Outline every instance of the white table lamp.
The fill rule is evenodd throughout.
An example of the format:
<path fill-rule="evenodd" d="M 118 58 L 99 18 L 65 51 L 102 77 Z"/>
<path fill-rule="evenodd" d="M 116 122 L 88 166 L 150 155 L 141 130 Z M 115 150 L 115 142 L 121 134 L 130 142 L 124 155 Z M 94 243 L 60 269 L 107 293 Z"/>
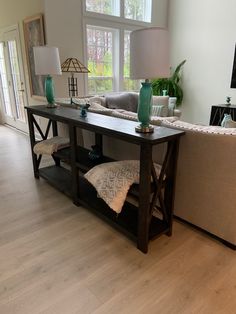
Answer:
<path fill-rule="evenodd" d="M 62 75 L 61 68 L 58 48 L 54 47 L 42 46 L 36 46 L 38 47 L 33 47 L 34 56 L 35 68 L 35 73 L 38 75 L 47 75 L 45 82 L 45 95 L 47 99 L 48 102 L 47 107 L 49 108 L 53 108 L 57 105 L 55 105 L 54 91 L 53 80 L 51 75 Z"/>
<path fill-rule="evenodd" d="M 133 31 L 130 36 L 130 77 L 133 79 L 145 79 L 140 90 L 138 109 L 138 119 L 141 124 L 134 129 L 138 132 L 147 133 L 153 132 L 153 127 L 149 125 L 152 105 L 152 89 L 150 79 L 161 77 L 170 77 L 169 50 L 168 30 L 162 28 L 154 27 L 152 28 L 147 28 Z"/>

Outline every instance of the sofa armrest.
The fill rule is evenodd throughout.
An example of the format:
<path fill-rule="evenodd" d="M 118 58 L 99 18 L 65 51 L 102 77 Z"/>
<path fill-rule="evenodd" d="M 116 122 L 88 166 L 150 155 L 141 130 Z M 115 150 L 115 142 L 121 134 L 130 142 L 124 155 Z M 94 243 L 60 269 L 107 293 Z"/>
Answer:
<path fill-rule="evenodd" d="M 175 117 L 176 115 L 179 119 L 180 118 L 182 113 L 181 110 L 177 109 L 174 109 L 173 113 Z"/>

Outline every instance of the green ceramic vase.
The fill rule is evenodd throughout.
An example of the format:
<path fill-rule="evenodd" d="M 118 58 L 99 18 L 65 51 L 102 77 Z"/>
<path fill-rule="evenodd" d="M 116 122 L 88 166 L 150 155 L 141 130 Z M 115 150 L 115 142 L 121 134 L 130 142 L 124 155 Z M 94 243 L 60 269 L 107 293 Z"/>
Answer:
<path fill-rule="evenodd" d="M 45 81 L 45 95 L 49 105 L 54 105 L 55 101 L 54 96 L 54 91 L 53 80 L 51 76 L 49 75 L 48 75 Z"/>
<path fill-rule="evenodd" d="M 140 90 L 138 108 L 138 119 L 141 124 L 141 127 L 148 127 L 149 125 L 151 112 L 152 106 L 152 93 L 153 95 L 151 84 L 150 82 L 143 82 Z"/>

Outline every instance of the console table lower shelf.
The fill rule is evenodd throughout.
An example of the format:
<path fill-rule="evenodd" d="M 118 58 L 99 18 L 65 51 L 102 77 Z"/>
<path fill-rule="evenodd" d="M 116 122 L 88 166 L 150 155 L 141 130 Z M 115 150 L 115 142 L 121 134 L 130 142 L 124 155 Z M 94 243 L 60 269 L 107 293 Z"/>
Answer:
<path fill-rule="evenodd" d="M 79 177 L 79 187 L 80 191 L 78 200 L 79 200 L 78 206 L 82 205 L 87 208 L 98 216 L 110 223 L 119 230 L 126 234 L 130 238 L 135 241 L 137 240 L 138 230 L 137 231 L 138 221 L 138 208 L 129 202 L 125 202 L 121 213 L 118 215 L 113 211 L 109 207 L 101 198 L 97 197 L 97 193 L 94 187 L 81 175 Z M 71 172 L 63 167 L 55 165 L 39 169 L 39 176 L 43 178 L 54 187 L 68 196 L 72 198 L 72 191 Z M 168 224 L 160 219 L 154 216 L 152 217 L 149 229 L 149 240 L 157 237 L 170 231 Z"/>

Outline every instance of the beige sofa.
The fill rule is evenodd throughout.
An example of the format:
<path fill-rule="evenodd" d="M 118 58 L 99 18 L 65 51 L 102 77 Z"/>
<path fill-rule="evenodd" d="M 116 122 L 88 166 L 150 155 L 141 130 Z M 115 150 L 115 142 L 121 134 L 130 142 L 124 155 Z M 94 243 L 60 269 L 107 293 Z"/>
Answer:
<path fill-rule="evenodd" d="M 190 223 L 195 225 L 227 242 L 232 248 L 236 249 L 236 149 L 236 128 L 226 128 L 210 126 L 201 126 L 179 121 L 171 123 L 167 121 L 161 123 L 165 126 L 185 130 L 185 135 L 181 138 L 177 173 L 176 184 L 175 206 L 174 210 L 176 216 L 181 218 Z"/>
<path fill-rule="evenodd" d="M 137 113 L 138 103 L 138 93 L 132 92 L 119 92 L 107 94 L 103 96 L 97 96 L 86 99 L 90 105 L 89 111 L 99 112 L 105 114 L 114 116 L 117 113 L 121 112 L 125 112 L 130 113 L 130 116 L 132 116 L 132 113 Z M 172 108 L 171 102 L 169 96 L 153 96 L 153 109 L 157 109 L 157 107 L 161 107 L 159 113 L 155 114 L 161 117 L 176 117 L 180 118 L 181 114 L 181 110 Z"/>
<path fill-rule="evenodd" d="M 181 138 L 176 183 L 176 189 L 174 211 L 176 216 L 204 230 L 217 237 L 236 250 L 236 145 L 236 128 L 229 129 L 220 127 L 194 125 L 171 118 L 153 117 L 151 123 L 185 130 L 186 135 Z M 123 142 L 105 137 L 104 142 L 104 153 L 116 159 L 129 159 L 138 158 L 139 154 L 135 145 L 128 144 Z M 114 116 L 126 119 L 137 120 L 137 117 L 135 113 L 121 109 L 121 111 L 112 111 Z M 163 152 L 165 148 L 155 147 L 153 157 L 154 161 L 161 162 L 163 157 Z M 93 144 L 94 138 L 85 131 L 83 135 L 85 146 L 89 148 Z"/>

